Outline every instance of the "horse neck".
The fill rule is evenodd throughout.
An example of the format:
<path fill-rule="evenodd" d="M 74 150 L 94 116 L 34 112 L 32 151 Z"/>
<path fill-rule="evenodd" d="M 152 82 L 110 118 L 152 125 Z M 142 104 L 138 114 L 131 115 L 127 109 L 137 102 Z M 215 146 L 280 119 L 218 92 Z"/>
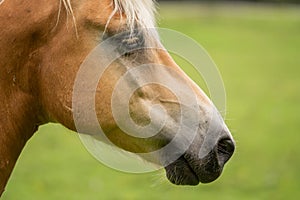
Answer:
<path fill-rule="evenodd" d="M 0 173 L 0 197 L 8 180 L 8 179 L 19 156 L 26 143 L 36 130 L 39 124 L 37 114 L 37 108 L 33 98 L 29 95 L 25 93 L 14 91 L 10 89 L 5 86 L 1 85 L 0 90 L 0 96 L 2 103 L 0 110 Z"/>
<path fill-rule="evenodd" d="M 0 197 L 2 193 L 10 175 L 19 156 L 26 143 L 36 130 L 38 126 L 41 122 L 40 118 L 42 110 L 40 108 L 37 91 L 39 91 L 33 87 L 38 84 L 38 66 L 36 66 L 36 54 L 32 48 L 25 48 L 27 45 L 23 43 L 24 39 L 15 40 L 10 46 L 12 36 L 3 34 L 3 38 L 0 42 L 0 46 L 4 47 L 8 47 L 6 51 L 3 48 L 0 52 L 0 97 L 1 101 L 0 114 L 0 190 Z"/>

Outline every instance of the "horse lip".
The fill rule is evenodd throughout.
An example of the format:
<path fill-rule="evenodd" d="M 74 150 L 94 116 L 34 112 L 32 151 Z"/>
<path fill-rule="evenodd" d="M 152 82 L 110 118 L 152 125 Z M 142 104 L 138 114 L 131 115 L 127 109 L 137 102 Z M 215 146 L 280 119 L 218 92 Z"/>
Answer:
<path fill-rule="evenodd" d="M 188 161 L 183 157 L 185 156 L 182 156 L 169 165 L 165 167 L 166 173 L 166 175 L 170 182 L 177 185 L 198 185 L 200 181 L 197 175 L 193 169 L 190 165 Z"/>
<path fill-rule="evenodd" d="M 217 157 L 214 156 L 212 151 L 211 153 L 202 159 L 201 160 L 195 159 L 195 157 L 190 154 L 185 153 L 185 154 L 171 164 L 166 167 L 165 166 L 167 178 L 169 179 L 169 181 L 177 185 L 197 185 L 201 182 L 202 183 L 209 183 L 215 181 L 221 174 L 223 170 L 223 166 L 220 166 Z"/>
<path fill-rule="evenodd" d="M 185 154 L 185 158 L 188 162 L 191 167 L 197 175 L 200 182 L 203 183 L 209 183 L 215 181 L 221 174 L 223 170 L 223 166 L 224 165 L 220 164 L 218 156 L 215 151 L 211 151 L 207 156 L 199 160 L 197 157 L 190 154 Z"/>

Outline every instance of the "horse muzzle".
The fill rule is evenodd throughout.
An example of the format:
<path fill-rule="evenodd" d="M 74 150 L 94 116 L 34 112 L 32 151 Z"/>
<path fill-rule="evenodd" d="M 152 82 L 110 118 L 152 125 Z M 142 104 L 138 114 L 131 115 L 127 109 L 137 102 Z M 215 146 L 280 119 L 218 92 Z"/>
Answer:
<path fill-rule="evenodd" d="M 189 150 L 183 155 L 178 159 L 169 165 L 165 167 L 166 175 L 170 182 L 177 185 L 196 185 L 200 183 L 198 182 L 205 183 L 209 183 L 217 179 L 221 174 L 224 166 L 226 162 L 230 159 L 233 154 L 235 148 L 234 141 L 229 138 L 221 138 L 213 148 L 207 155 L 202 158 L 199 158 L 199 154 Z"/>

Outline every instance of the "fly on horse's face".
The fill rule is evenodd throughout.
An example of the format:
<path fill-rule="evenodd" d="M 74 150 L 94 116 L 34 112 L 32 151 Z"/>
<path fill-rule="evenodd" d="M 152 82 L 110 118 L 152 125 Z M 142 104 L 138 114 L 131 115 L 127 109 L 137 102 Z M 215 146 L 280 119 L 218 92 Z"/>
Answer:
<path fill-rule="evenodd" d="M 0 53 L 0 85 L 0 96 L 7 106 L 0 109 L 0 113 L 5 117 L 0 117 L 0 132 L 6 133 L 0 136 L 0 158 L 6 158 L 0 161 L 1 174 L 0 190 L 3 190 L 17 158 L 25 143 L 36 130 L 39 125 L 50 122 L 58 122 L 75 131 L 74 112 L 72 105 L 74 84 L 81 65 L 89 53 L 106 38 L 120 56 L 107 66 L 101 60 L 97 64 L 106 68 L 97 84 L 96 95 L 88 88 L 84 88 L 85 96 L 80 99 L 79 105 L 85 105 L 91 95 L 95 97 L 95 107 L 96 115 L 102 129 L 111 142 L 125 150 L 141 154 L 143 158 L 164 166 L 169 180 L 178 185 L 195 185 L 200 182 L 205 183 L 215 180 L 221 173 L 224 165 L 232 155 L 234 150 L 234 142 L 229 131 L 214 105 L 202 91 L 176 64 L 166 50 L 162 49 L 155 28 L 153 0 L 36 0 L 26 1 L 6 0 L 0 6 L 0 47 L 10 47 Z M 141 130 L 136 136 L 126 134 L 123 130 L 129 127 L 128 118 Z M 82 117 L 81 122 L 87 128 L 83 131 L 88 135 L 94 127 L 88 119 Z M 149 132 L 145 131 L 150 125 L 157 134 L 144 138 Z M 152 156 L 143 156 L 143 153 L 153 152 L 160 149 L 167 149 Z M 115 91 L 118 81 L 126 76 L 120 86 L 122 90 Z M 83 84 L 93 78 L 92 75 L 83 80 Z M 146 64 L 145 70 L 136 70 Z M 148 84 L 144 84 L 146 80 L 153 80 Z M 18 126 L 11 122 L 18 120 Z M 136 88 L 132 93 L 128 94 L 132 88 Z"/>

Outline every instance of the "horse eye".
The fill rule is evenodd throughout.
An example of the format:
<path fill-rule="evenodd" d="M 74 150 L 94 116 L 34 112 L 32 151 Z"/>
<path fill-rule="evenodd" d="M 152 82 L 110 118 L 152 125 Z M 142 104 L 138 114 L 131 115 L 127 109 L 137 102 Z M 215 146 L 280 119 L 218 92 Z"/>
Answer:
<path fill-rule="evenodd" d="M 133 54 L 138 50 L 141 50 L 144 46 L 145 44 L 143 34 L 142 32 L 138 30 L 135 30 L 131 32 L 130 31 L 126 31 L 116 34 L 113 35 L 107 34 L 104 36 L 104 39 L 109 39 L 112 44 L 117 47 L 117 51 L 122 55 L 127 56 Z"/>
<path fill-rule="evenodd" d="M 122 35 L 121 42 L 119 48 L 120 53 L 127 55 L 132 54 L 135 52 L 133 51 L 139 50 L 144 47 L 144 40 L 143 35 L 142 33 L 138 31 L 133 31 L 135 32 L 124 34 L 126 35 Z"/>
<path fill-rule="evenodd" d="M 139 37 L 135 36 L 129 36 L 128 38 L 124 38 L 122 41 L 122 45 L 128 50 L 133 50 L 139 48 L 141 45 L 141 41 Z"/>

